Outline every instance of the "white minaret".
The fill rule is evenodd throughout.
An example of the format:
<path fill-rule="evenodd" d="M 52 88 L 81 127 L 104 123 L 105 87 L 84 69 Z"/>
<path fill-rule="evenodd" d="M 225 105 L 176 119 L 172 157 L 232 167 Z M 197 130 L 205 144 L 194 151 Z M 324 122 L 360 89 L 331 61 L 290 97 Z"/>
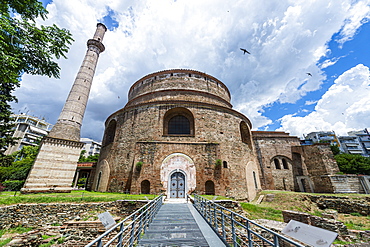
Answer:
<path fill-rule="evenodd" d="M 89 95 L 92 82 L 99 56 L 99 54 L 105 50 L 105 48 L 102 42 L 105 33 L 107 29 L 102 23 L 98 23 L 94 37 L 87 42 L 88 49 L 79 71 L 73 85 L 62 111 L 56 123 L 48 136 L 50 137 L 76 141 L 80 141 L 80 131 Z"/>
<path fill-rule="evenodd" d="M 59 118 L 47 137 L 43 138 L 40 149 L 33 166 L 29 174 L 25 184 L 21 191 L 23 193 L 46 192 L 70 192 L 72 189 L 72 184 L 78 161 L 81 150 L 84 144 L 80 142 L 80 132 L 93 78 L 100 53 L 105 50 L 102 40 L 107 29 L 104 24 L 98 23 L 93 39 L 89 39 L 87 43 L 88 48 L 84 59 Z"/>

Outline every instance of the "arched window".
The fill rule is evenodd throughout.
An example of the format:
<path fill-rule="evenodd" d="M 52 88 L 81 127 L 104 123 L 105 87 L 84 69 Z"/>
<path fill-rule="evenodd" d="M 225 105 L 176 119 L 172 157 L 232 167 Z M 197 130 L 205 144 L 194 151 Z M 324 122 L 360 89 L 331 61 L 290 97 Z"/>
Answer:
<path fill-rule="evenodd" d="M 141 194 L 150 194 L 150 182 L 147 180 L 143 180 L 141 183 Z"/>
<path fill-rule="evenodd" d="M 288 163 L 286 159 L 284 157 L 282 160 L 284 170 L 285 169 L 289 169 Z"/>
<path fill-rule="evenodd" d="M 274 160 L 275 168 L 277 169 L 281 169 L 280 163 L 278 159 L 276 157 Z"/>
<path fill-rule="evenodd" d="M 228 166 L 227 161 L 223 161 L 223 168 L 228 168 Z"/>
<path fill-rule="evenodd" d="M 188 119 L 185 116 L 181 115 L 176 115 L 169 120 L 168 125 L 168 134 L 173 135 L 171 134 L 177 135 L 182 134 L 189 135 L 190 133 L 190 123 Z"/>
<path fill-rule="evenodd" d="M 256 175 L 255 171 L 253 171 L 253 175 L 254 181 L 255 189 L 258 189 L 258 187 Z"/>
<path fill-rule="evenodd" d="M 188 109 L 180 107 L 176 108 L 175 108 L 168 110 L 164 116 L 163 127 L 163 133 L 164 135 L 183 136 L 183 135 L 188 136 L 194 136 L 194 119 L 193 115 Z"/>
<path fill-rule="evenodd" d="M 248 145 L 249 148 L 252 149 L 252 140 L 251 136 L 250 129 L 247 124 L 243 121 L 240 124 L 240 130 L 242 142 Z"/>
<path fill-rule="evenodd" d="M 215 189 L 214 182 L 210 180 L 208 180 L 207 182 L 206 180 L 205 187 L 205 191 L 206 195 L 215 195 Z"/>
<path fill-rule="evenodd" d="M 108 125 L 105 131 L 103 142 L 103 146 L 107 145 L 113 142 L 115 137 L 116 127 L 116 122 L 115 120 L 111 120 Z"/>

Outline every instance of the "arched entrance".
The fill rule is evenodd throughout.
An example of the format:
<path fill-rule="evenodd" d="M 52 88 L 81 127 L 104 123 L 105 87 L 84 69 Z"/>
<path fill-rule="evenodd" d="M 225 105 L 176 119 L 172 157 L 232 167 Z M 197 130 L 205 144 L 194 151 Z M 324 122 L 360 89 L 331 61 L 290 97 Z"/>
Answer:
<path fill-rule="evenodd" d="M 193 160 L 188 156 L 182 153 L 172 153 L 165 158 L 162 163 L 160 176 L 161 180 L 161 184 L 163 185 L 163 189 L 165 190 L 168 197 L 175 197 L 179 198 L 178 193 L 172 194 L 172 186 L 177 186 L 183 187 L 183 195 L 179 195 L 185 198 L 185 194 L 190 193 L 195 190 L 196 184 L 196 169 Z M 183 180 L 182 186 L 181 183 L 179 179 Z M 176 180 L 177 181 L 172 181 L 172 179 Z M 175 185 L 171 185 L 174 183 L 175 182 Z M 179 175 L 182 174 L 183 176 Z"/>
<path fill-rule="evenodd" d="M 206 195 L 215 195 L 215 186 L 213 181 L 209 180 L 207 182 L 206 180 L 205 187 L 205 191 Z"/>
<path fill-rule="evenodd" d="M 141 183 L 141 193 L 144 194 L 150 194 L 150 182 L 147 180 L 143 180 Z"/>
<path fill-rule="evenodd" d="M 185 196 L 185 175 L 181 172 L 175 172 L 171 175 L 170 182 L 170 198 L 184 198 Z"/>

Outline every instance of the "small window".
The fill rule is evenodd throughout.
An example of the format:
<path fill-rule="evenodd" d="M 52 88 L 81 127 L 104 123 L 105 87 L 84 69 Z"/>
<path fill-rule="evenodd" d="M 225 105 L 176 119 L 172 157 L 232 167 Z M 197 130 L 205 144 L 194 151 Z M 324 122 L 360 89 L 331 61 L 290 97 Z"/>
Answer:
<path fill-rule="evenodd" d="M 283 158 L 282 161 L 284 170 L 285 169 L 289 169 L 288 163 L 286 159 Z"/>
<path fill-rule="evenodd" d="M 258 189 L 258 187 L 256 175 L 255 171 L 253 171 L 253 175 L 254 181 L 255 189 Z"/>
<path fill-rule="evenodd" d="M 277 169 L 281 169 L 280 163 L 278 159 L 276 157 L 274 160 L 275 168 Z"/>
<path fill-rule="evenodd" d="M 228 166 L 227 161 L 223 161 L 223 168 L 228 168 Z"/>
<path fill-rule="evenodd" d="M 251 136 L 250 129 L 247 124 L 243 121 L 240 124 L 240 128 L 241 138 L 242 142 L 248 145 L 249 149 L 252 149 L 252 140 Z"/>

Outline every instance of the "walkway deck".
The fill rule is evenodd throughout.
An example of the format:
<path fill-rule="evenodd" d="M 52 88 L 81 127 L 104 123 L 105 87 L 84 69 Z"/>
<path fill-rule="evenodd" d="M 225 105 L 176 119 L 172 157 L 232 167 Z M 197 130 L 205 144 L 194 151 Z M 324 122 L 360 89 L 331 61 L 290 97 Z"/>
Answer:
<path fill-rule="evenodd" d="M 219 238 L 196 210 L 191 203 L 186 203 L 186 201 L 179 199 L 175 200 L 171 200 L 166 202 L 161 208 L 150 225 L 145 234 L 138 243 L 138 246 L 147 247 L 162 246 L 160 247 L 169 246 L 207 246 L 211 247 L 215 246 L 219 247 L 226 246 Z"/>

